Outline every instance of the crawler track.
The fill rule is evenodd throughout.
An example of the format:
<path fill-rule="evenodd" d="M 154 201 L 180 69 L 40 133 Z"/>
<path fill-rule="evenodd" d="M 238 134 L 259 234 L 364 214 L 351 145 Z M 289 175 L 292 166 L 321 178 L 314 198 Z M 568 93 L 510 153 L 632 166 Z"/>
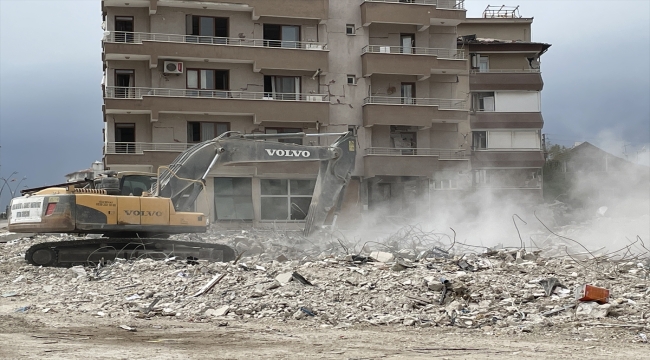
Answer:
<path fill-rule="evenodd" d="M 57 267 L 69 267 L 77 265 L 92 265 L 104 261 L 112 261 L 118 258 L 130 259 L 144 257 L 159 259 L 175 256 L 183 259 L 190 258 L 223 262 L 235 260 L 235 251 L 226 245 L 195 242 L 180 241 L 152 238 L 100 238 L 90 239 L 40 243 L 28 248 L 24 258 L 31 264 L 36 266 Z"/>

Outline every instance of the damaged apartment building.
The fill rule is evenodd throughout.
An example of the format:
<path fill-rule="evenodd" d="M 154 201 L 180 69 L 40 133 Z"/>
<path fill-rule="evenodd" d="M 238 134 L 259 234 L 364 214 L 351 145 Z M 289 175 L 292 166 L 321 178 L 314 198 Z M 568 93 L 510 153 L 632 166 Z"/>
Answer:
<path fill-rule="evenodd" d="M 165 0 L 102 0 L 105 35 L 103 40 L 104 82 L 104 162 L 107 169 L 155 172 L 159 166 L 167 165 L 190 146 L 229 131 L 272 134 L 293 132 L 322 133 L 353 131 L 358 135 L 356 166 L 343 203 L 344 219 L 352 219 L 365 211 L 382 209 L 405 217 L 435 205 L 436 199 L 488 188 L 519 192 L 541 192 L 540 170 L 542 166 L 540 94 L 542 83 L 538 58 L 550 45 L 530 42 L 531 20 L 503 10 L 475 19 L 467 18 L 463 0 L 211 0 L 195 1 Z M 213 169 L 196 209 L 221 222 L 301 222 L 307 212 L 318 169 L 317 163 L 257 163 Z M 327 145 L 331 138 L 310 141 L 304 145 Z"/>

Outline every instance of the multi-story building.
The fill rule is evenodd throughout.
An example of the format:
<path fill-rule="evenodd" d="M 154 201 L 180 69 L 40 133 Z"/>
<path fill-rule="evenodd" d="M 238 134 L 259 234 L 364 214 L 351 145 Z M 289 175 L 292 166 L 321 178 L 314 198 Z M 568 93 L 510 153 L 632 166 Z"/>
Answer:
<path fill-rule="evenodd" d="M 249 133 L 279 133 L 288 132 L 325 133 L 352 131 L 358 134 L 358 154 L 352 180 L 345 197 L 344 208 L 349 214 L 382 208 L 405 215 L 418 211 L 432 196 L 466 190 L 472 187 L 470 108 L 470 82 L 482 74 L 470 74 L 469 44 L 458 45 L 459 28 L 470 28 L 462 1 L 450 0 L 124 0 L 102 0 L 106 34 L 103 42 L 105 147 L 103 160 L 108 169 L 151 171 L 168 164 L 187 147 L 231 130 Z M 197 209 L 206 212 L 216 221 L 300 221 L 305 216 L 317 171 L 317 164 L 281 162 L 230 166 L 213 170 Z M 326 145 L 332 139 L 320 138 L 313 145 Z M 542 118 L 538 115 L 534 130 L 538 136 Z M 502 128 L 521 123 L 507 118 Z M 504 91 L 489 86 L 473 90 Z M 473 126 L 479 131 L 493 128 Z"/>
<path fill-rule="evenodd" d="M 481 18 L 468 18 L 458 28 L 459 48 L 469 53 L 470 68 L 469 73 L 469 88 L 471 95 L 470 122 L 472 133 L 472 155 L 473 183 L 475 188 L 520 195 L 524 195 L 539 199 L 542 194 L 542 178 L 541 173 L 544 162 L 541 131 L 543 124 L 541 109 L 541 93 L 543 86 L 540 67 L 540 56 L 548 50 L 549 44 L 531 41 L 531 26 L 534 18 L 524 18 L 519 15 L 518 7 L 488 6 Z"/>

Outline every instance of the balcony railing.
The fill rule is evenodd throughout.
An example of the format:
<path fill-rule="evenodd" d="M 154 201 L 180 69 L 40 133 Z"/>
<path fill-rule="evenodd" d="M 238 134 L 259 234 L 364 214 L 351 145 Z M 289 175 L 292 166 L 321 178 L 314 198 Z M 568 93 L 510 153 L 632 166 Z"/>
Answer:
<path fill-rule="evenodd" d="M 427 106 L 438 106 L 440 110 L 467 110 L 467 101 L 462 99 L 448 99 L 426 98 L 395 97 L 380 96 L 373 96 L 364 98 L 364 104 L 385 104 L 404 105 Z"/>
<path fill-rule="evenodd" d="M 278 93 L 237 91 L 190 89 L 149 88 L 139 87 L 106 87 L 105 92 L 105 97 L 113 99 L 141 99 L 145 96 L 174 97 L 195 98 L 241 99 L 246 100 L 269 100 L 292 101 L 325 102 L 329 101 L 327 94 Z"/>
<path fill-rule="evenodd" d="M 465 149 L 445 149 L 423 148 L 392 148 L 374 147 L 366 148 L 366 155 L 378 155 L 401 156 L 405 155 L 424 156 L 438 156 L 441 160 L 452 159 L 466 159 Z"/>
<path fill-rule="evenodd" d="M 474 74 L 481 73 L 539 73 L 542 71 L 539 69 L 472 69 L 471 68 L 470 73 Z"/>
<path fill-rule="evenodd" d="M 363 0 L 366 2 L 372 2 L 395 3 L 405 3 L 427 5 L 434 5 L 440 9 L 464 9 L 464 0 Z"/>
<path fill-rule="evenodd" d="M 239 38 L 217 37 L 189 35 L 151 33 L 114 31 L 105 36 L 104 41 L 114 43 L 129 43 L 140 44 L 145 41 L 201 44 L 239 46 L 250 47 L 266 47 L 296 49 L 315 50 L 323 50 L 327 47 L 324 44 L 313 42 L 291 41 Z"/>
<path fill-rule="evenodd" d="M 433 48 L 415 47 L 390 46 L 380 45 L 368 45 L 362 48 L 362 53 L 379 53 L 402 54 L 429 55 L 444 59 L 465 59 L 465 53 L 456 49 Z"/>
<path fill-rule="evenodd" d="M 155 143 L 133 142 L 107 142 L 105 150 L 105 154 L 143 154 L 144 151 L 156 151 L 179 152 L 185 151 L 194 144 L 178 143 Z"/>

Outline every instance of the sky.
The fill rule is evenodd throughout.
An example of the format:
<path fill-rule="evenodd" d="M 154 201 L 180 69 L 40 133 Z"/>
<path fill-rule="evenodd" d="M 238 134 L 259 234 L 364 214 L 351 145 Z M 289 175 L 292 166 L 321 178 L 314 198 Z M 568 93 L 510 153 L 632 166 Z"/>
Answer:
<path fill-rule="evenodd" d="M 35 187 L 64 181 L 64 174 L 89 167 L 92 162 L 102 159 L 101 36 L 101 0 L 0 0 L 0 178 L 16 179 L 3 189 L 0 206 L 6 204 L 8 194 L 13 190 L 18 193 L 17 185 Z M 553 44 L 548 52 L 542 56 L 542 73 L 545 85 L 542 95 L 542 109 L 545 125 L 543 130 L 550 142 L 570 146 L 579 141 L 588 141 L 616 155 L 647 164 L 650 152 L 650 1 L 562 0 L 514 0 L 510 5 L 519 5 L 522 17 L 534 17 L 532 35 L 534 41 Z M 467 17 L 479 17 L 490 1 L 466 0 Z"/>

